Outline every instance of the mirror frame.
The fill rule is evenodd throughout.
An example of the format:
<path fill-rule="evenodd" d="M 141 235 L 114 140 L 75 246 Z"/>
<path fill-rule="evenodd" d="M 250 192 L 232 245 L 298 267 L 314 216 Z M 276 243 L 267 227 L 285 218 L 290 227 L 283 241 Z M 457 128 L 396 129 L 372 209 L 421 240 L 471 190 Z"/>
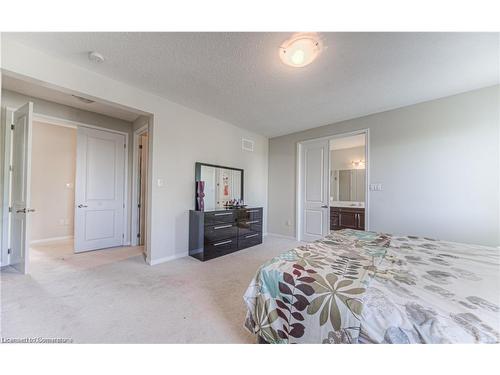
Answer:
<path fill-rule="evenodd" d="M 241 173 L 241 199 L 244 203 L 244 170 L 239 168 L 230 167 L 199 162 L 195 162 L 195 182 L 200 181 L 201 175 L 201 167 L 204 166 L 219 168 L 233 170 L 242 172 Z M 195 205 L 194 206 L 196 209 L 197 199 L 196 195 L 196 191 L 195 189 L 195 194 L 194 201 Z"/>

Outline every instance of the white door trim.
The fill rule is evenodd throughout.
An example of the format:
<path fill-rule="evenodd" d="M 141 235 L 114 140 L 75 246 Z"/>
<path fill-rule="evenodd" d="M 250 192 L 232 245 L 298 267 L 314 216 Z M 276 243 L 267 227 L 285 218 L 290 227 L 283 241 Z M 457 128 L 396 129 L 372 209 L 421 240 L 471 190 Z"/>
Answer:
<path fill-rule="evenodd" d="M 370 231 L 370 217 L 369 213 L 370 207 L 370 193 L 369 189 L 370 181 L 370 132 L 368 128 L 354 131 L 341 133 L 310 139 L 303 140 L 297 142 L 296 157 L 296 221 L 295 226 L 296 232 L 295 237 L 297 241 L 301 241 L 302 209 L 301 194 L 303 187 L 301 181 L 301 176 L 302 172 L 300 162 L 301 148 L 303 144 L 316 141 L 328 139 L 329 140 L 363 134 L 365 135 L 365 169 L 366 173 L 365 190 L 365 230 Z M 330 192 L 327 193 L 330 197 Z"/>
<path fill-rule="evenodd" d="M 138 194 L 139 196 L 137 180 L 138 182 L 139 160 L 138 154 L 139 150 L 139 137 L 146 132 L 149 132 L 149 121 L 145 121 L 145 125 L 134 131 L 133 136 L 133 155 L 132 178 L 132 193 L 131 206 L 132 210 L 131 215 L 131 246 L 138 246 L 137 238 L 136 234 L 137 234 L 139 230 L 138 225 L 138 214 L 136 204 L 138 201 Z M 146 217 L 147 219 L 147 211 L 148 207 L 146 205 Z M 146 253 L 147 253 L 147 249 L 144 249 Z M 147 225 L 146 230 L 147 232 Z"/>

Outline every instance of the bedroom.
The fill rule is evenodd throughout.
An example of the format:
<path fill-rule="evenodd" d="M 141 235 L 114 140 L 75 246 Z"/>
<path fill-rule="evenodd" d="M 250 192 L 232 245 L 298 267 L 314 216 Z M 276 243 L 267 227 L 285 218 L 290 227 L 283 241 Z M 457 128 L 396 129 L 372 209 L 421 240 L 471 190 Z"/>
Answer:
<path fill-rule="evenodd" d="M 1 162 L 2 210 L 2 338 L 5 343 L 32 337 L 55 338 L 80 343 L 498 343 L 500 327 L 499 273 L 500 219 L 499 184 L 499 33 L 495 32 L 191 32 L 20 32 L 1 33 L 2 100 Z M 148 142 L 126 147 L 131 167 L 118 199 L 127 213 L 127 224 L 115 230 L 122 217 L 98 207 L 95 212 L 108 212 L 108 219 L 96 219 L 89 210 L 85 230 L 95 227 L 95 234 L 126 239 L 84 254 L 56 256 L 53 262 L 35 268 L 29 241 L 30 219 L 47 207 L 22 192 L 30 183 L 31 132 L 44 112 L 43 100 L 92 112 L 105 106 L 109 112 L 126 111 L 147 119 Z M 100 185 L 98 206 L 105 204 L 109 173 L 105 171 L 109 143 L 97 142 L 98 148 L 86 148 L 87 159 L 95 161 L 86 171 Z M 88 210 L 89 193 L 67 216 Z M 86 104 L 66 103 L 73 95 L 90 101 Z M 137 172 L 143 157 L 148 159 L 145 176 Z M 128 252 L 135 243 L 143 245 L 145 254 Z M 55 93 L 49 99 L 41 94 L 45 89 Z M 95 186 L 76 182 L 78 188 Z M 70 120 L 62 111 L 57 118 Z"/>

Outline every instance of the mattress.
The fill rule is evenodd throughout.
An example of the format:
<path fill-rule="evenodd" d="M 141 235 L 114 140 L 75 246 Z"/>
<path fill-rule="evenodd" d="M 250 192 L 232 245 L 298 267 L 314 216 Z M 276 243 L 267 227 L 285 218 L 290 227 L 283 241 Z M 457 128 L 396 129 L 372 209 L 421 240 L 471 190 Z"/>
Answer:
<path fill-rule="evenodd" d="M 335 231 L 321 240 L 292 249 L 268 261 L 258 269 L 244 296 L 247 309 L 246 328 L 268 343 L 498 343 L 500 327 L 500 261 L 499 250 L 495 248 L 449 242 L 413 236 L 394 236 L 389 234 L 348 230 Z"/>

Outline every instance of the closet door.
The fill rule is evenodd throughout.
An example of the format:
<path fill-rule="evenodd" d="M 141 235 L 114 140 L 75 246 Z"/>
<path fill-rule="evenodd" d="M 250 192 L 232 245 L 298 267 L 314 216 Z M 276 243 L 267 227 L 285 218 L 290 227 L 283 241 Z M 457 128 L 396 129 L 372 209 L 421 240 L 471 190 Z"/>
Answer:
<path fill-rule="evenodd" d="M 75 200 L 75 253 L 123 245 L 124 237 L 124 220 L 125 154 L 126 148 L 124 135 L 95 129 L 80 127 L 77 134 L 77 158 Z"/>

